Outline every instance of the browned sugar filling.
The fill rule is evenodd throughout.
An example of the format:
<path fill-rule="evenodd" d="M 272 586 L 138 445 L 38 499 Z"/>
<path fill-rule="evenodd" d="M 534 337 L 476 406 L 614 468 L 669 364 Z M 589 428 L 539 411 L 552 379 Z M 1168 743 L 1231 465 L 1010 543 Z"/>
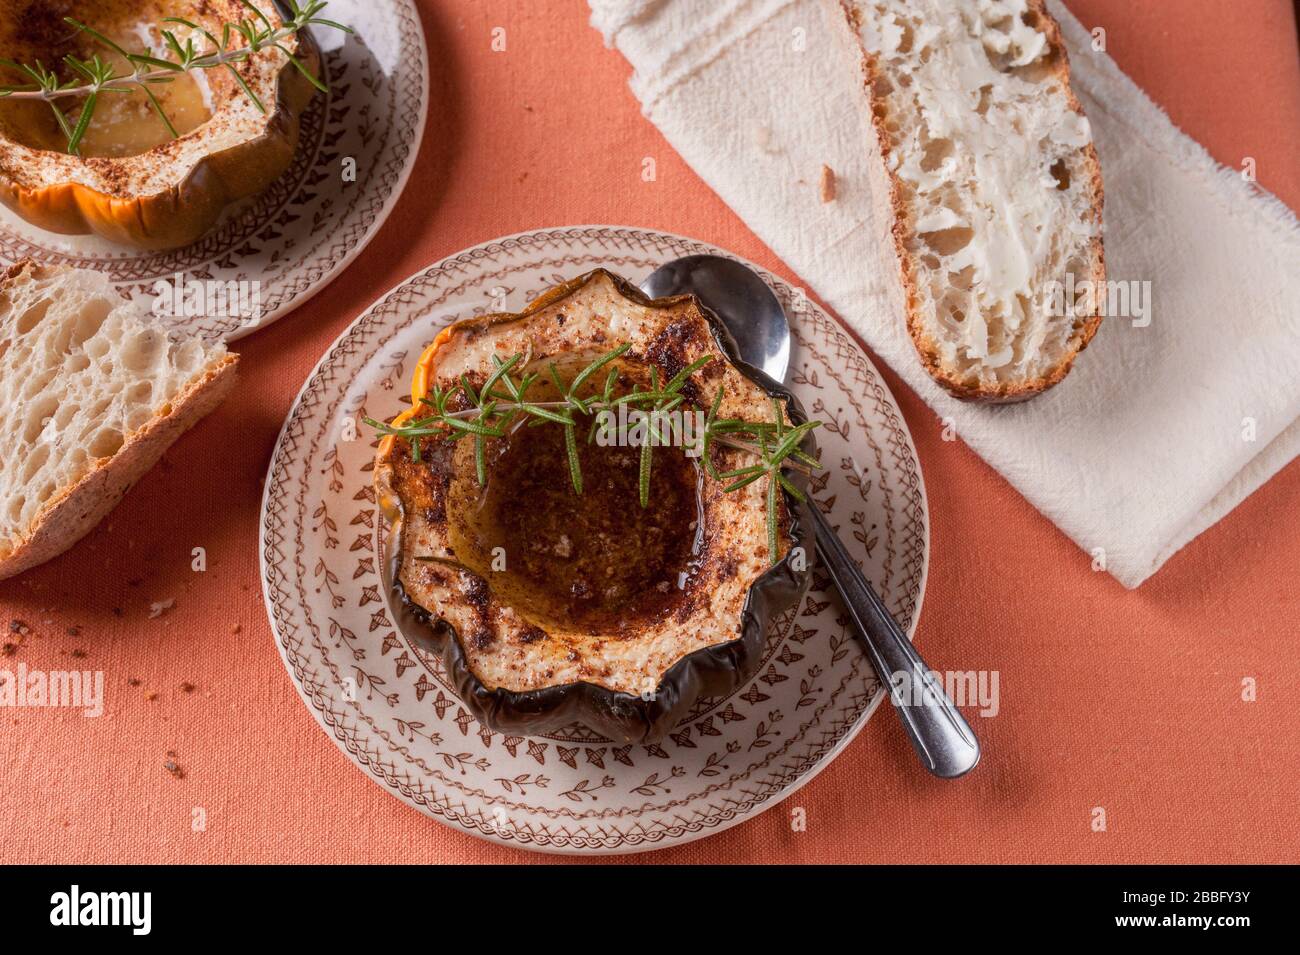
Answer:
<path fill-rule="evenodd" d="M 654 450 L 650 506 L 642 510 L 639 503 L 639 448 L 607 446 L 586 442 L 588 419 L 578 429 L 584 490 L 580 497 L 572 488 L 562 426 L 522 427 L 509 438 L 488 440 L 486 488 L 477 485 L 471 440 L 465 439 L 457 449 L 447 508 L 452 544 L 458 559 L 486 579 L 496 598 L 540 628 L 614 635 L 634 633 L 638 624 L 661 618 L 679 603 L 692 570 L 701 525 L 698 468 L 678 447 L 659 447 Z"/>

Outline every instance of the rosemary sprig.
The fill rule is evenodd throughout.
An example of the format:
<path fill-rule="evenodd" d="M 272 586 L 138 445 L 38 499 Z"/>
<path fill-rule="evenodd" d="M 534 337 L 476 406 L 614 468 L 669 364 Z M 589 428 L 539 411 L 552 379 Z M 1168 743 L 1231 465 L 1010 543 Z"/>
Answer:
<path fill-rule="evenodd" d="M 252 15 L 221 25 L 219 36 L 197 23 L 181 17 L 166 17 L 162 22 L 186 27 L 192 32 L 182 43 L 175 30 L 159 29 L 170 58 L 131 52 L 96 29 L 67 16 L 64 21 L 116 53 L 131 67 L 130 72 L 120 72 L 95 54 L 85 60 L 69 54 L 62 58 L 69 74 L 65 79 L 38 61 L 31 65 L 0 58 L 0 63 L 25 75 L 31 82 L 19 85 L 0 85 L 0 98 L 43 100 L 49 105 L 60 129 L 68 141 L 67 152 L 77 155 L 102 93 L 130 93 L 140 87 L 173 139 L 180 135 L 150 86 L 171 82 L 178 76 L 196 70 L 227 69 L 258 110 L 265 114 L 266 108 L 234 66 L 270 46 L 284 54 L 290 63 L 318 89 L 326 92 L 326 85 L 283 45 L 283 41 L 314 24 L 350 33 L 352 28 L 317 15 L 327 4 L 327 0 L 309 0 L 302 6 L 295 0 L 286 0 L 290 15 L 278 27 L 250 0 L 239 0 Z M 57 101 L 70 97 L 84 97 L 75 126 Z M 193 33 L 203 36 L 211 46 L 202 50 L 196 47 Z M 238 36 L 240 44 L 232 48 L 230 42 Z"/>
<path fill-rule="evenodd" d="M 648 389 L 638 384 L 625 394 L 614 394 L 619 377 L 617 366 L 608 368 L 602 388 L 584 397 L 585 386 L 631 348 L 626 343 L 596 358 L 567 383 L 554 363 L 548 363 L 547 374 L 559 398 L 529 401 L 528 392 L 540 377 L 540 372 L 523 370 L 528 361 L 521 353 L 504 360 L 494 355 L 492 372 L 477 390 L 466 376 L 448 388 L 435 383 L 419 405 L 428 412 L 395 426 L 367 417 L 362 420 L 380 434 L 405 438 L 410 442 L 413 460 L 420 460 L 420 439 L 434 435 L 454 441 L 472 436 L 477 480 L 486 485 L 486 442 L 492 438 L 505 438 L 520 427 L 559 425 L 565 429 L 565 446 L 572 486 L 579 495 L 584 490 L 576 432 L 579 414 L 594 416 L 587 440 L 595 439 L 599 412 L 617 412 L 622 405 L 643 412 L 647 433 L 641 444 L 639 462 L 639 497 L 641 508 L 649 506 L 653 447 L 668 443 L 659 427 L 667 414 L 686 403 L 684 389 L 691 376 L 710 361 L 710 355 L 697 359 L 661 385 L 657 369 L 652 368 Z M 772 398 L 772 421 L 754 421 L 718 417 L 725 393 L 720 385 L 707 414 L 700 446 L 706 472 L 730 493 L 765 478 L 769 553 L 772 564 L 778 560 L 778 525 L 780 488 L 803 503 L 807 496 L 785 475 L 788 468 L 807 472 L 822 465 L 799 447 L 805 436 L 822 423 L 813 420 L 788 428 L 779 399 Z M 709 455 L 713 445 L 723 445 L 746 452 L 759 460 L 743 467 L 719 472 Z"/>

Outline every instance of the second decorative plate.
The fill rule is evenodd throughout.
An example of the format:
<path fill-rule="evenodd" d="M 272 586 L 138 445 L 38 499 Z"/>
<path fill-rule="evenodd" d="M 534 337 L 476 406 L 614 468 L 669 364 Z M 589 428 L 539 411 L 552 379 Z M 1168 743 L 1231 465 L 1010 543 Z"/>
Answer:
<path fill-rule="evenodd" d="M 265 192 L 228 211 L 212 231 L 191 246 L 165 251 L 133 250 L 94 236 L 67 236 L 40 230 L 0 205 L 0 262 L 6 265 L 28 258 L 44 263 L 90 268 L 105 273 L 125 296 L 151 296 L 159 280 L 175 285 L 178 272 L 184 281 L 258 282 L 255 313 L 162 316 L 160 320 L 210 339 L 236 340 L 279 318 L 321 290 L 364 249 L 391 212 L 414 165 L 425 124 L 429 94 L 428 54 L 415 0 L 331 0 L 321 14 L 354 28 L 351 36 L 323 27 L 312 31 L 323 52 L 323 72 L 330 92 L 316 95 L 303 115 L 299 146 L 290 167 Z M 344 179 L 343 160 L 355 159 L 355 180 Z M 240 305 L 253 300 L 247 292 Z"/>

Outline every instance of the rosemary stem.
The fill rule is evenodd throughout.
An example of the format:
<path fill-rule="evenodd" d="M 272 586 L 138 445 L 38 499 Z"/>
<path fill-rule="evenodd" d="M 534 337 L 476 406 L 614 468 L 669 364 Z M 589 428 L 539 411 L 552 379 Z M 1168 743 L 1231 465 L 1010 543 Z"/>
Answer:
<path fill-rule="evenodd" d="M 88 95 L 105 85 L 123 83 L 143 85 L 165 78 L 174 78 L 178 72 L 188 72 L 194 69 L 212 69 L 247 58 L 254 52 L 251 47 L 246 46 L 238 49 L 226 51 L 215 48 L 210 52 L 193 60 L 188 69 L 181 71 L 160 68 L 146 73 L 135 72 L 127 75 L 109 77 L 102 84 L 90 83 L 75 87 L 66 87 L 55 90 L 41 89 L 15 90 L 5 95 L 6 99 L 35 99 L 51 101 L 72 96 Z M 264 47 L 288 38 L 298 32 L 302 26 L 292 25 L 279 28 L 260 46 Z"/>
<path fill-rule="evenodd" d="M 711 442 L 761 456 L 763 451 L 756 444 L 729 437 L 724 434 L 715 434 L 710 437 Z M 572 402 L 556 400 L 557 401 L 532 401 L 527 403 L 532 407 L 546 409 L 569 409 L 578 410 Z M 465 419 L 473 418 L 481 414 L 477 407 L 458 411 L 448 411 L 443 414 L 444 418 Z M 810 466 L 798 461 L 787 459 L 782 466 L 787 468 L 811 475 L 813 470 Z M 617 409 L 617 403 L 594 401 L 587 405 L 588 412 L 607 410 L 611 411 Z M 515 404 L 503 403 L 497 410 L 507 414 L 523 410 L 522 403 Z M 513 423 L 509 430 L 512 435 L 527 422 L 527 414 Z"/>

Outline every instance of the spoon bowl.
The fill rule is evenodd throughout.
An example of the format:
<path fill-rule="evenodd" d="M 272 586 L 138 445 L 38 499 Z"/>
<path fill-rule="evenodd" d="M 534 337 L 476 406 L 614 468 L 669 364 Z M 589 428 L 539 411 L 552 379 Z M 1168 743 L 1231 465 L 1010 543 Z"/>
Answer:
<path fill-rule="evenodd" d="M 787 316 L 777 296 L 761 277 L 742 263 L 718 255 L 700 254 L 674 260 L 657 269 L 641 283 L 640 289 L 653 299 L 681 294 L 694 294 L 720 318 L 735 340 L 741 360 L 761 370 L 778 383 L 783 381 L 789 366 L 791 333 Z"/>

